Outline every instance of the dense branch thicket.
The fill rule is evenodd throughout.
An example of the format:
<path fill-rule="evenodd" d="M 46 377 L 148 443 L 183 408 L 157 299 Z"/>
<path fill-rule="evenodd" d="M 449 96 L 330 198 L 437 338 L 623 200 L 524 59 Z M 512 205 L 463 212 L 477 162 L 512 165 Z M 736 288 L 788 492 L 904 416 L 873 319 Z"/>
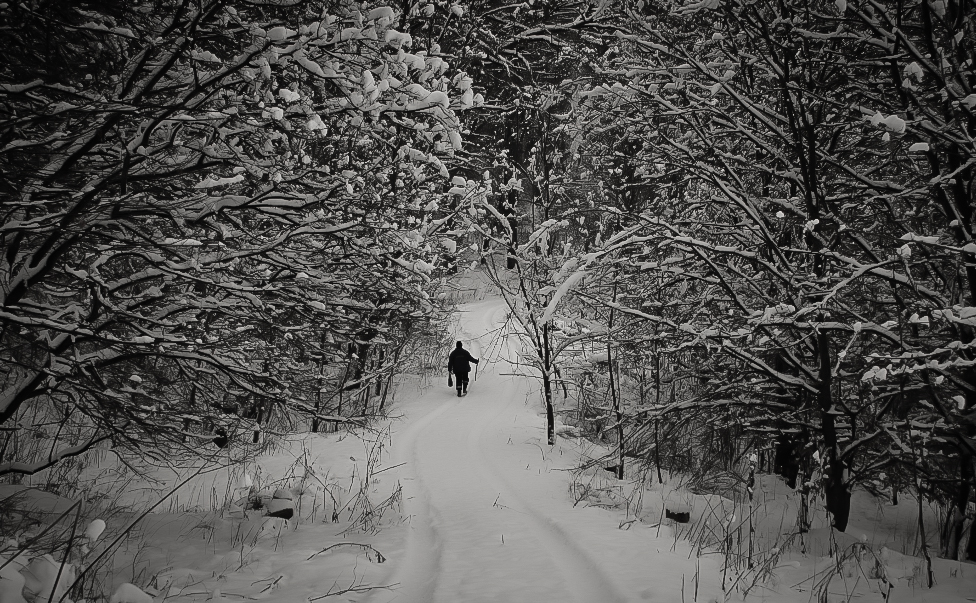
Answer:
<path fill-rule="evenodd" d="M 259 429 L 280 408 L 314 422 L 355 420 L 382 405 L 393 372 L 411 338 L 431 331 L 442 312 L 430 295 L 443 251 L 454 245 L 445 221 L 462 207 L 440 209 L 448 171 L 444 163 L 462 143 L 456 110 L 471 107 L 470 80 L 434 52 L 411 52 L 421 42 L 394 27 L 409 17 L 387 7 L 345 2 L 238 2 L 218 0 L 85 3 L 38 0 L 4 5 L 0 38 L 6 57 L 0 69 L 0 242 L 0 422 L 3 426 L 0 473 L 31 473 L 107 438 L 117 450 L 136 449 L 155 457 L 197 452 L 216 427 L 226 432 Z"/>
<path fill-rule="evenodd" d="M 976 91 L 976 5 L 970 0 L 791 0 L 408 3 L 396 9 L 350 2 L 156 2 L 81 5 L 39 0 L 1 9 L 11 27 L 0 31 L 9 59 L 0 72 L 3 256 L 0 260 L 3 472 L 37 470 L 14 455 L 26 437 L 45 444 L 47 463 L 108 438 L 117 446 L 177 449 L 207 424 L 252 429 L 279 405 L 322 421 L 347 421 L 383 404 L 388 377 L 442 311 L 431 295 L 444 259 L 478 239 L 485 263 L 531 346 L 531 366 L 542 378 L 551 442 L 559 397 L 593 436 L 615 444 L 614 470 L 622 476 L 628 456 L 673 470 L 735 473 L 753 451 L 806 496 L 823 496 L 837 530 L 847 529 L 852 489 L 860 486 L 896 498 L 903 490 L 944 505 L 943 555 L 976 559 L 971 507 L 976 481 L 976 339 Z"/>
<path fill-rule="evenodd" d="M 525 225 L 544 206 L 546 216 L 510 250 L 527 273 L 523 322 L 547 330 L 558 357 L 549 370 L 564 370 L 600 434 L 617 443 L 621 459 L 628 454 L 686 470 L 685 449 L 661 459 L 661 429 L 689 433 L 690 443 L 708 444 L 727 469 L 754 447 L 798 489 L 824 497 L 836 528 L 846 530 L 852 489 L 861 486 L 896 497 L 901 489 L 940 502 L 949 511 L 940 533 L 946 557 L 976 558 L 976 539 L 971 534 L 975 442 L 973 361 L 974 157 L 974 5 L 970 2 L 731 2 L 639 2 L 616 21 L 620 29 L 588 78 L 562 81 L 546 111 L 548 144 L 535 145 L 522 187 L 546 190 L 521 205 L 514 219 Z M 711 464 L 701 447 L 693 464 Z"/>

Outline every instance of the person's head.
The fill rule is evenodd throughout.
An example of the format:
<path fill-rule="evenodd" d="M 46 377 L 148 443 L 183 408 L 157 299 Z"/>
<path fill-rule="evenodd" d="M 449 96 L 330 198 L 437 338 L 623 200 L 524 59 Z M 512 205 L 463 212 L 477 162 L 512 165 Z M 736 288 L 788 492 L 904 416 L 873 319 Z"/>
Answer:
<path fill-rule="evenodd" d="M 457 341 L 456 345 L 456 349 L 457 347 L 459 349 L 463 347 L 463 345 L 461 341 Z"/>

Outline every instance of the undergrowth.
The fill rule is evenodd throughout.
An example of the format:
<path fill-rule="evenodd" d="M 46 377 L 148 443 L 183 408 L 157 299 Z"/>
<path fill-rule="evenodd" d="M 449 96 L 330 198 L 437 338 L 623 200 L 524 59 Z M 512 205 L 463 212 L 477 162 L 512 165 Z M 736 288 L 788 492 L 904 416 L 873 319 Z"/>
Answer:
<path fill-rule="evenodd" d="M 403 492 L 399 483 L 377 501 L 375 493 L 382 457 L 391 435 L 388 430 L 344 434 L 339 437 L 356 437 L 362 440 L 365 457 L 348 475 L 337 475 L 314 458 L 305 438 L 300 440 L 300 449 L 285 470 L 266 474 L 253 462 L 226 463 L 227 457 L 196 468 L 175 486 L 163 491 L 164 480 L 147 473 L 140 475 L 121 464 L 111 469 L 92 464 L 86 468 L 77 463 L 33 480 L 33 486 L 1 485 L 0 512 L 0 575 L 1 585 L 18 591 L 17 581 L 24 581 L 22 593 L 27 603 L 106 600 L 120 582 L 130 583 L 148 594 L 166 598 L 199 589 L 205 580 L 195 572 L 178 571 L 181 546 L 204 546 L 224 559 L 223 573 L 246 569 L 257 549 L 276 551 L 287 545 L 288 533 L 310 524 L 339 524 L 339 539 L 355 534 L 372 535 L 398 519 Z M 278 491 L 292 494 L 295 512 L 290 520 L 265 517 L 268 502 Z M 358 545 L 370 561 L 383 562 L 384 556 L 367 544 Z M 84 535 L 93 521 L 103 521 L 106 529 L 94 539 Z M 282 455 L 290 449 L 282 442 L 269 443 L 264 449 Z M 170 541 L 178 550 L 160 551 L 158 543 Z M 201 479 L 212 472 L 223 472 L 227 479 Z M 348 586 L 358 592 L 372 587 L 359 583 Z M 141 509 L 132 503 L 139 496 L 148 501 Z"/>

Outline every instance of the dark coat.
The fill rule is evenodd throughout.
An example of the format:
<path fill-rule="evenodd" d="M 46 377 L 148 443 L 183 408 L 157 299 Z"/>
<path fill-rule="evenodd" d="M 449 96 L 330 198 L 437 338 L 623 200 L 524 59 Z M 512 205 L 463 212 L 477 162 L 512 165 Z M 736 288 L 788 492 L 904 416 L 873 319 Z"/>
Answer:
<path fill-rule="evenodd" d="M 479 360 L 472 357 L 468 351 L 462 348 L 457 348 L 450 354 L 448 368 L 449 372 L 465 374 L 471 371 L 469 361 L 478 364 Z"/>

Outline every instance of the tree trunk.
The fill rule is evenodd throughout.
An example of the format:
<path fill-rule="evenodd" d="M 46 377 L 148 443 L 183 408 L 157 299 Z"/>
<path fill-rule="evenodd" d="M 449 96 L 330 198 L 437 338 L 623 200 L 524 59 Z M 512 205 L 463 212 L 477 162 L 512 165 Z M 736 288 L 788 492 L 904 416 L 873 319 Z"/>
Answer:
<path fill-rule="evenodd" d="M 608 357 L 610 388 L 615 419 L 616 424 L 615 428 L 617 443 L 617 458 L 618 462 L 615 468 L 615 474 L 618 479 L 624 479 L 624 441 L 623 418 L 620 406 L 620 401 L 616 386 L 610 345 L 608 342 Z"/>
<path fill-rule="evenodd" d="M 960 555 L 966 514 L 972 489 L 972 484 L 974 476 L 973 457 L 967 449 L 961 449 L 960 454 L 960 475 L 952 506 L 946 518 L 946 546 L 945 555 L 946 559 L 963 560 Z M 969 546 L 972 548 L 972 541 Z"/>
<path fill-rule="evenodd" d="M 378 415 L 382 415 L 395 372 L 395 367 L 397 366 L 403 346 L 402 345 L 395 350 L 391 365 L 390 372 L 387 378 L 378 407 L 377 412 Z"/>
<path fill-rule="evenodd" d="M 343 395 L 346 388 L 340 388 L 338 397 L 337 406 L 336 412 L 337 416 L 342 416 L 343 408 Z M 335 424 L 336 426 L 339 424 Z"/>
<path fill-rule="evenodd" d="M 255 403 L 255 428 L 253 432 L 252 443 L 256 444 L 260 442 L 261 425 L 264 415 L 264 400 L 259 397 Z"/>
<path fill-rule="evenodd" d="M 923 492 L 919 465 L 921 461 L 914 441 L 912 441 L 913 463 L 914 467 L 917 502 L 917 523 L 919 542 L 919 549 L 926 563 L 927 587 L 932 588 L 934 581 L 931 558 L 928 547 L 924 519 L 924 496 Z"/>
<path fill-rule="evenodd" d="M 970 525 L 969 535 L 969 539 L 966 556 L 969 561 L 976 561 L 976 519 L 974 519 Z"/>
<path fill-rule="evenodd" d="M 546 407 L 547 433 L 547 441 L 550 446 L 555 445 L 554 422 L 554 409 L 552 399 L 552 395 L 551 378 L 548 372 L 543 373 L 543 385 Z"/>
<path fill-rule="evenodd" d="M 755 461 L 750 459 L 750 463 L 749 472 L 747 480 L 748 506 L 749 519 L 748 526 L 748 546 L 747 567 L 753 569 L 754 543 L 754 538 L 755 528 L 753 519 L 754 505 L 754 492 L 756 480 L 755 475 L 756 466 Z"/>
<path fill-rule="evenodd" d="M 618 461 L 615 471 L 616 479 L 623 479 L 624 475 L 624 445 L 623 418 L 620 406 L 620 401 L 615 382 L 614 360 L 612 353 L 612 344 L 610 334 L 612 332 L 614 319 L 614 308 L 611 307 L 608 319 L 607 355 L 609 382 L 613 409 L 615 413 Z M 613 289 L 612 302 L 616 303 L 617 285 L 617 279 L 615 273 Z"/>
<path fill-rule="evenodd" d="M 663 483 L 660 448 L 660 425 L 659 416 L 655 416 L 654 423 L 655 453 L 655 459 L 656 471 L 659 485 Z M 662 380 L 661 379 L 660 354 L 657 349 L 657 342 L 655 341 L 655 405 L 655 410 L 660 409 Z M 675 389 L 673 382 L 671 386 L 672 398 L 672 402 Z"/>
<path fill-rule="evenodd" d="M 543 368 L 542 372 L 543 380 L 543 386 L 546 406 L 547 428 L 547 441 L 550 446 L 555 445 L 554 420 L 553 394 L 552 389 L 551 360 L 550 356 L 548 322 L 542 325 Z"/>
<path fill-rule="evenodd" d="M 378 356 L 376 360 L 376 372 L 379 374 L 384 365 L 386 358 L 386 350 L 381 348 L 378 353 Z M 375 390 L 375 395 L 378 396 L 381 394 L 382 390 L 383 381 L 378 375 L 376 379 Z"/>
<path fill-rule="evenodd" d="M 783 477 L 786 481 L 788 486 L 793 489 L 797 489 L 797 479 L 800 472 L 800 466 L 798 458 L 797 449 L 798 445 L 793 437 L 789 434 L 779 433 L 775 442 L 775 450 L 773 464 L 775 473 Z"/>
<path fill-rule="evenodd" d="M 818 398 L 820 410 L 822 436 L 825 444 L 827 466 L 824 478 L 824 489 L 827 511 L 831 514 L 833 527 L 839 531 L 844 532 L 848 524 L 850 512 L 851 494 L 847 484 L 847 466 L 840 454 L 837 431 L 834 417 L 831 391 L 832 375 L 830 358 L 829 341 L 825 332 L 821 330 L 817 336 L 818 351 L 820 357 Z"/>
<path fill-rule="evenodd" d="M 315 415 L 312 420 L 311 429 L 312 433 L 317 433 L 320 423 L 318 416 L 321 412 L 322 404 L 322 390 L 325 385 L 324 371 L 325 361 L 325 347 L 327 340 L 325 331 L 323 331 L 320 340 L 318 370 L 319 376 L 317 380 L 318 390 L 316 393 L 315 411 Z"/>

